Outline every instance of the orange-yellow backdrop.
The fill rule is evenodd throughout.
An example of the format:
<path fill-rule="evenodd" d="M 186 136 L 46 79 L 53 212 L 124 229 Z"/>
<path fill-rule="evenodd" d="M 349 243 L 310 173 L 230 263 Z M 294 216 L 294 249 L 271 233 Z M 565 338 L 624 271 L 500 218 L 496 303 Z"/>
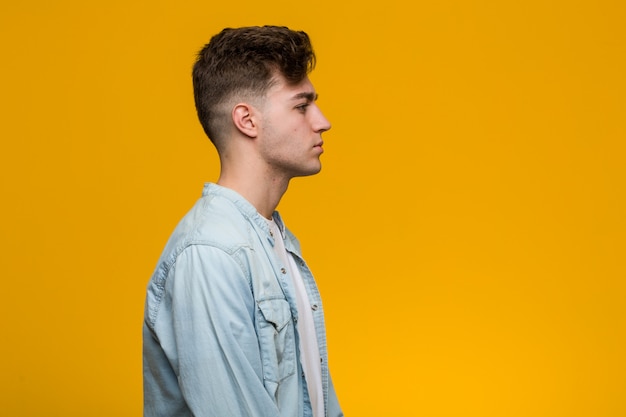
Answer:
<path fill-rule="evenodd" d="M 351 416 L 568 416 L 626 416 L 626 224 L 625 220 L 626 10 L 623 1 L 460 1 L 309 2 L 105 1 L 6 1 L 0 6 L 1 194 L 2 323 L 0 408 L 6 416 L 137 416 L 141 414 L 141 329 L 144 288 L 171 229 L 199 195 L 203 182 L 217 179 L 217 156 L 195 120 L 189 72 L 196 52 L 221 27 L 277 23 L 310 32 L 320 61 L 312 78 L 321 96 L 319 103 L 335 126 L 327 135 L 321 175 L 295 180 L 279 208 L 299 237 L 325 297 L 332 369 L 345 412 Z"/>

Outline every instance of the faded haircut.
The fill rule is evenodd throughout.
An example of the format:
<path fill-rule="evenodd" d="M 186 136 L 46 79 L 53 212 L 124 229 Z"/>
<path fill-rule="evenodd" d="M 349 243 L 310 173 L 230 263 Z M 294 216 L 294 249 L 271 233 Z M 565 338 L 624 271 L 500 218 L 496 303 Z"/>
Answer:
<path fill-rule="evenodd" d="M 303 80 L 315 67 L 315 55 L 308 35 L 302 31 L 294 31 L 286 27 L 270 26 L 259 27 L 227 28 L 214 36 L 199 52 L 192 73 L 195 103 L 198 116 L 204 131 L 214 144 L 220 141 L 220 136 L 227 125 L 231 111 L 224 106 L 231 99 L 262 97 L 273 84 L 275 74 L 281 74 L 288 83 L 296 84 Z"/>

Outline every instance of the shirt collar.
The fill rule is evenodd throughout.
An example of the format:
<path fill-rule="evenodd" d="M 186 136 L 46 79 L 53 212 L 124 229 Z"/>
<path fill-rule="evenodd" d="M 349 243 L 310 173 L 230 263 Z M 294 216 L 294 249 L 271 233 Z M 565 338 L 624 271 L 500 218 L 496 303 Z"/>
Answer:
<path fill-rule="evenodd" d="M 268 236 L 270 235 L 270 230 L 267 221 L 263 216 L 259 214 L 255 207 L 242 196 L 238 193 L 230 188 L 224 187 L 214 183 L 205 183 L 202 194 L 204 197 L 213 195 L 222 197 L 228 200 L 234 204 L 242 214 L 245 217 L 265 231 Z M 285 237 L 285 227 L 281 217 L 278 211 L 274 211 L 272 217 L 280 230 L 282 236 Z"/>

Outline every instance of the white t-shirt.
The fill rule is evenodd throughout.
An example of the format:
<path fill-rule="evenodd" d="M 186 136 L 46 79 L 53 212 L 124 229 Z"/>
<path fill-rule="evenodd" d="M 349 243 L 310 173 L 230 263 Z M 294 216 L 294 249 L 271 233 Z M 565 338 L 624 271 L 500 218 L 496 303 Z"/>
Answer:
<path fill-rule="evenodd" d="M 313 311 L 306 290 L 305 284 L 293 257 L 286 251 L 280 229 L 276 223 L 272 220 L 267 220 L 276 242 L 274 249 L 281 260 L 284 264 L 292 278 L 295 291 L 298 314 L 297 330 L 300 336 L 300 340 L 301 364 L 303 368 L 310 398 L 314 417 L 324 417 L 325 412 L 323 394 L 321 372 L 321 360 L 313 316 Z"/>

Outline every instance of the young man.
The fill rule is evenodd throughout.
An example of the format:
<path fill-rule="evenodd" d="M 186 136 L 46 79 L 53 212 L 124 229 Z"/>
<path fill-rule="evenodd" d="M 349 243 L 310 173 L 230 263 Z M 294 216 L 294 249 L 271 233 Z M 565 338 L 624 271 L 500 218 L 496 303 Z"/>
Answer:
<path fill-rule="evenodd" d="M 329 374 L 322 304 L 312 275 L 301 255 L 298 241 L 285 226 L 275 209 L 293 177 L 317 174 L 321 170 L 322 136 L 331 126 L 316 104 L 317 95 L 308 77 L 315 64 L 315 57 L 307 33 L 269 26 L 222 30 L 201 50 L 193 70 L 194 95 L 201 124 L 218 151 L 222 169 L 217 184 L 206 184 L 202 197 L 178 225 L 167 244 L 148 287 L 144 323 L 144 416 L 240 417 L 336 417 L 342 415 Z"/>

